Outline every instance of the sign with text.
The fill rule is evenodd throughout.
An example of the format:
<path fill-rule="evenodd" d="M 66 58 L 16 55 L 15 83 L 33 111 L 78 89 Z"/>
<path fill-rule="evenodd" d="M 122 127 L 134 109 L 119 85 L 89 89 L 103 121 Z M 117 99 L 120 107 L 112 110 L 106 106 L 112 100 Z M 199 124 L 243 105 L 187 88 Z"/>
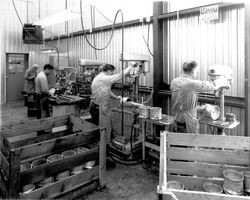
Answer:
<path fill-rule="evenodd" d="M 208 22 L 214 20 L 218 20 L 219 18 L 219 9 L 218 5 L 214 5 L 210 6 L 202 7 L 200 10 L 200 21 Z"/>

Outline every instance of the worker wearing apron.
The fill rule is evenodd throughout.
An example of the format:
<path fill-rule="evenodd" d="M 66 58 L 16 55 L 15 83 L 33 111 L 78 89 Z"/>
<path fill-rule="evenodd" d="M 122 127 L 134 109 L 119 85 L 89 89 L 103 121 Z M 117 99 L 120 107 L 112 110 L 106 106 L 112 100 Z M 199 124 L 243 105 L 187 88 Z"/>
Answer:
<path fill-rule="evenodd" d="M 175 120 L 177 127 L 177 132 L 198 133 L 199 131 L 199 123 L 197 117 L 197 112 L 205 109 L 205 106 L 197 106 L 198 97 L 198 93 L 203 92 L 209 92 L 214 91 L 218 89 L 227 85 L 226 79 L 219 79 L 212 82 L 207 81 L 195 80 L 198 71 L 196 61 L 192 61 L 190 62 L 185 62 L 182 67 L 183 73 L 178 77 L 172 80 L 170 88 L 172 92 L 172 97 L 171 101 L 173 112 L 175 116 Z"/>
<path fill-rule="evenodd" d="M 37 64 L 35 64 L 30 67 L 30 68 L 26 70 L 24 78 L 25 79 L 24 84 L 24 92 L 27 94 L 36 92 L 35 91 L 35 79 L 37 75 L 37 71 L 39 67 Z"/>
<path fill-rule="evenodd" d="M 116 95 L 112 93 L 111 88 L 112 85 L 119 80 L 122 79 L 122 73 L 114 74 L 115 67 L 112 65 L 107 64 L 102 67 L 102 71 L 93 79 L 91 86 L 92 96 L 91 95 L 90 113 L 92 118 L 92 122 L 95 124 L 106 128 L 106 134 L 107 148 L 110 143 L 111 135 L 111 120 L 110 101 L 110 97 L 115 99 L 119 99 L 122 97 Z M 129 73 L 132 68 L 132 66 L 130 66 L 125 69 L 124 68 L 123 75 L 125 76 Z"/>
<path fill-rule="evenodd" d="M 50 91 L 47 78 L 54 69 L 54 67 L 53 66 L 49 64 L 45 64 L 44 66 L 44 70 L 40 72 L 37 76 L 35 80 L 35 86 L 37 95 L 37 99 L 39 110 L 38 118 L 40 119 L 41 118 L 50 117 L 49 100 L 49 96 L 53 95 L 54 91 L 52 88 Z"/>

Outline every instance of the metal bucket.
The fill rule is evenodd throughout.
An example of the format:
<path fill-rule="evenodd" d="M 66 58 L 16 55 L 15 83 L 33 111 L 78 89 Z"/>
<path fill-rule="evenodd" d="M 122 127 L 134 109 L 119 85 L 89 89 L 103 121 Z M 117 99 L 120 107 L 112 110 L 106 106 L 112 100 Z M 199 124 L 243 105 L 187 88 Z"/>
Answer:
<path fill-rule="evenodd" d="M 89 151 L 89 149 L 85 147 L 78 147 L 76 152 L 79 153 L 85 152 Z"/>
<path fill-rule="evenodd" d="M 211 118 L 213 120 L 217 120 L 220 116 L 220 110 L 219 106 L 218 106 L 207 104 L 203 113 L 204 113 L 204 116 Z"/>
<path fill-rule="evenodd" d="M 223 188 L 219 185 L 213 183 L 207 182 L 206 181 L 203 185 L 203 188 L 205 192 L 212 193 L 221 193 L 223 192 Z"/>
<path fill-rule="evenodd" d="M 161 120 L 162 118 L 162 108 L 158 107 L 151 107 L 150 110 L 150 119 L 157 120 Z"/>
<path fill-rule="evenodd" d="M 181 183 L 177 181 L 168 181 L 167 184 L 167 188 L 169 189 L 173 189 L 184 190 L 184 185 Z"/>
<path fill-rule="evenodd" d="M 149 118 L 150 116 L 150 108 L 147 106 L 143 106 L 139 107 L 139 117 L 145 118 Z"/>
<path fill-rule="evenodd" d="M 44 187 L 50 185 L 54 182 L 54 178 L 53 177 L 49 177 L 45 179 L 40 182 L 37 183 L 37 186 L 40 187 Z"/>
<path fill-rule="evenodd" d="M 239 194 L 237 195 L 243 194 L 243 183 L 244 177 L 242 173 L 236 170 L 227 169 L 223 171 L 224 182 L 223 185 L 223 189 L 232 194 L 232 193 Z"/>
<path fill-rule="evenodd" d="M 33 184 L 30 184 L 23 186 L 22 190 L 22 194 L 27 194 L 33 191 L 34 189 L 35 191 L 35 185 Z"/>
<path fill-rule="evenodd" d="M 73 150 L 69 150 L 62 152 L 62 157 L 65 158 L 70 157 L 76 155 L 76 152 Z"/>
<path fill-rule="evenodd" d="M 25 171 L 31 168 L 31 164 L 29 163 L 23 163 L 25 164 L 21 164 L 20 167 L 20 172 L 21 172 Z"/>
<path fill-rule="evenodd" d="M 70 176 L 70 172 L 68 169 L 67 171 L 63 171 L 63 172 L 57 174 L 56 179 L 58 181 L 62 180 Z"/>
<path fill-rule="evenodd" d="M 250 193 L 250 171 L 246 171 L 245 173 L 244 171 L 244 178 L 245 192 Z"/>
<path fill-rule="evenodd" d="M 89 169 L 93 168 L 95 164 L 95 160 L 91 161 L 86 162 L 83 166 L 85 167 L 83 168 Z"/>
<path fill-rule="evenodd" d="M 44 158 L 36 160 L 31 163 L 31 168 L 34 168 L 44 164 L 47 164 L 47 160 Z"/>
<path fill-rule="evenodd" d="M 52 155 L 47 158 L 47 162 L 49 163 L 57 161 L 62 159 L 62 156 L 59 154 L 54 154 Z"/>

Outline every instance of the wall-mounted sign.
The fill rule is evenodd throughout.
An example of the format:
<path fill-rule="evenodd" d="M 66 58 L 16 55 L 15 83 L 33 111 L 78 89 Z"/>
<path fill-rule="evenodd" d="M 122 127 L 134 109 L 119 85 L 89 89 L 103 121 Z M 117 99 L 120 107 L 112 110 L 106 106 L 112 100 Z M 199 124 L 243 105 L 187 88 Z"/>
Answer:
<path fill-rule="evenodd" d="M 219 18 L 219 9 L 218 5 L 214 5 L 210 6 L 202 7 L 200 10 L 200 21 L 208 22 L 214 20 L 218 20 Z"/>

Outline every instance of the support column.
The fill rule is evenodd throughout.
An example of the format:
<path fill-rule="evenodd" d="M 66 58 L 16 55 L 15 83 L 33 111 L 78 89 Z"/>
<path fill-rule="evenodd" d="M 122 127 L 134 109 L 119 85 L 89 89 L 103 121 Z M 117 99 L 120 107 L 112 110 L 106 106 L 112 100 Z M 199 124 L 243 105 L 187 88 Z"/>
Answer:
<path fill-rule="evenodd" d="M 246 103 L 245 110 L 245 136 L 250 136 L 250 122 L 249 124 L 250 116 L 250 3 L 247 1 L 245 1 L 245 105 Z"/>
<path fill-rule="evenodd" d="M 158 1 L 157 2 L 153 2 L 153 49 L 154 61 L 153 66 L 154 72 L 153 79 L 154 85 L 153 83 L 154 90 L 153 101 L 153 105 L 156 106 L 162 107 L 163 103 L 163 98 L 158 95 L 158 92 L 161 88 L 163 84 L 163 48 L 164 44 L 163 37 L 163 20 L 158 20 L 158 16 L 162 14 L 168 10 L 168 2 Z M 165 45 L 167 45 L 166 42 Z"/>

